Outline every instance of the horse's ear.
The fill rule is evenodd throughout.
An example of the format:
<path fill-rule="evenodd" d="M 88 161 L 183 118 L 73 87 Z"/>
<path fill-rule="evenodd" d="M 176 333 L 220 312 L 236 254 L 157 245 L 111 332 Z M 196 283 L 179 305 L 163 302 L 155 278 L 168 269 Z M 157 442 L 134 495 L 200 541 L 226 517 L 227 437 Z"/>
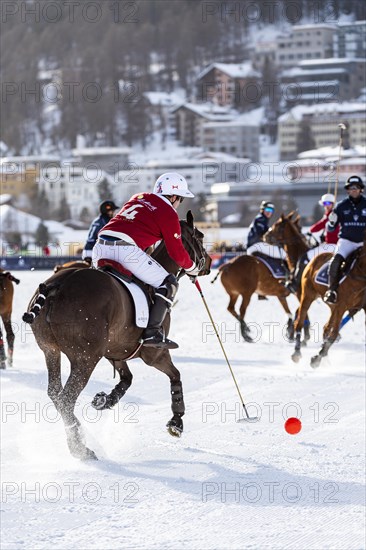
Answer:
<path fill-rule="evenodd" d="M 189 226 L 193 228 L 194 226 L 194 218 L 191 210 L 188 210 L 187 214 L 186 215 L 186 219 Z"/>
<path fill-rule="evenodd" d="M 295 210 L 291 211 L 287 216 L 287 219 L 291 221 L 292 221 L 291 219 L 295 213 L 296 211 Z"/>
<path fill-rule="evenodd" d="M 300 223 L 300 215 L 298 214 L 294 221 L 294 225 L 295 223 L 298 227 Z"/>
<path fill-rule="evenodd" d="M 285 217 L 284 213 L 281 213 L 280 218 L 279 218 L 282 223 L 285 219 Z"/>

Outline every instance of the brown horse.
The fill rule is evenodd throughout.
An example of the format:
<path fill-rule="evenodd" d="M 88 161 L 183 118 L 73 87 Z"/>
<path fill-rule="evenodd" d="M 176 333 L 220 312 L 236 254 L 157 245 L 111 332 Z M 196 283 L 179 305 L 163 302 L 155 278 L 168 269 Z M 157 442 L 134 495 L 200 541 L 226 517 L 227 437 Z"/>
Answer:
<path fill-rule="evenodd" d="M 276 296 L 287 314 L 289 319 L 287 326 L 287 335 L 290 340 L 293 339 L 293 322 L 292 315 L 286 300 L 290 293 L 283 285 L 284 279 L 275 278 L 263 262 L 254 256 L 248 255 L 242 255 L 226 263 L 219 268 L 219 272 L 212 282 L 214 282 L 219 275 L 221 275 L 221 282 L 230 298 L 227 310 L 240 322 L 241 333 L 245 341 L 249 342 L 253 342 L 249 332 L 249 328 L 244 320 L 247 308 L 253 294 L 256 293 L 261 296 Z M 302 253 L 306 251 L 306 245 L 302 239 L 301 246 L 291 249 L 291 255 L 288 259 L 291 268 Z M 297 228 L 298 220 L 291 222 L 294 213 L 290 213 L 286 218 L 282 215 L 276 226 L 283 222 L 293 228 L 293 231 L 299 234 L 299 229 Z M 242 299 L 238 314 L 236 311 L 235 305 L 240 295 Z M 287 235 L 287 228 L 285 237 L 288 242 L 292 240 Z M 277 239 L 276 242 L 271 244 L 277 244 Z"/>
<path fill-rule="evenodd" d="M 0 269 L 0 315 L 2 319 L 6 333 L 8 349 L 7 352 L 7 358 L 6 356 L 2 332 L 0 326 L 0 369 L 6 369 L 6 358 L 7 360 L 8 366 L 12 366 L 13 362 L 13 358 L 14 342 L 15 336 L 12 328 L 12 324 L 11 320 L 13 300 L 14 290 L 13 282 L 19 284 L 20 280 L 12 276 L 10 272 L 6 272 Z"/>
<path fill-rule="evenodd" d="M 327 355 L 330 347 L 337 340 L 339 333 L 343 316 L 345 312 L 349 311 L 350 315 L 352 316 L 363 308 L 366 314 L 366 233 L 363 245 L 356 253 L 356 262 L 344 281 L 339 286 L 337 304 L 326 304 L 331 308 L 331 313 L 329 318 L 323 329 L 323 344 L 318 354 L 311 359 L 311 365 L 314 369 L 319 366 L 323 357 Z M 296 336 L 295 350 L 292 356 L 293 362 L 298 362 L 301 357 L 300 333 L 304 323 L 304 320 L 311 305 L 318 296 L 323 297 L 328 288 L 326 285 L 322 285 L 315 282 L 316 275 L 322 266 L 332 258 L 332 254 L 324 253 L 313 258 L 306 267 L 302 276 L 301 285 L 301 299 L 298 314 L 294 325 Z"/>
<path fill-rule="evenodd" d="M 87 268 L 91 267 L 91 263 L 89 261 L 79 260 L 72 260 L 74 261 L 70 261 L 63 264 L 56 264 L 53 270 L 55 274 L 61 270 L 69 268 Z"/>
<path fill-rule="evenodd" d="M 170 378 L 173 417 L 168 421 L 167 428 L 171 435 L 180 436 L 183 430 L 184 401 L 180 373 L 172 362 L 169 350 L 143 347 L 139 342 L 143 329 L 135 325 L 134 305 L 127 290 L 117 280 L 99 269 L 65 269 L 55 274 L 40 287 L 41 294 L 35 295 L 30 304 L 31 312 L 22 317 L 30 322 L 29 314 L 35 318 L 32 327 L 37 343 L 44 353 L 48 371 L 48 394 L 64 421 L 69 449 L 73 456 L 83 459 L 96 458 L 95 453 L 84 445 L 80 423 L 74 413 L 75 404 L 100 359 L 105 356 L 112 364 L 121 379 L 109 395 L 98 393 L 93 400 L 93 406 L 100 410 L 113 407 L 123 396 L 132 383 L 132 374 L 127 364 L 128 359 L 139 357 L 147 364 L 166 374 Z M 211 260 L 203 246 L 203 234 L 194 227 L 192 214 L 188 212 L 186 221 L 181 221 L 183 243 L 190 256 L 201 268 L 200 275 L 209 274 Z M 179 268 L 169 256 L 163 241 L 152 255 L 168 272 L 178 274 Z M 62 387 L 61 374 L 61 351 L 67 356 L 70 362 L 70 374 L 66 384 Z M 168 313 L 164 322 L 165 334 L 169 333 L 170 317 Z"/>

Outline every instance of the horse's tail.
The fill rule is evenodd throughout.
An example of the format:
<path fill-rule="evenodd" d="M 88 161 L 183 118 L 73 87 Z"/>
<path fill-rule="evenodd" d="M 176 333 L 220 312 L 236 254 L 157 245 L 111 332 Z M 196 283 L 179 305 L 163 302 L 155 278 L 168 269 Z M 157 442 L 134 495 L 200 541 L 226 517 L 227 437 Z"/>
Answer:
<path fill-rule="evenodd" d="M 222 273 L 222 272 L 229 263 L 231 263 L 232 262 L 227 262 L 218 267 L 218 272 L 214 278 L 211 282 L 212 285 Z"/>
<path fill-rule="evenodd" d="M 220 270 L 219 270 L 215 277 L 211 280 L 211 284 L 213 284 L 217 279 L 220 275 L 221 274 Z"/>
<path fill-rule="evenodd" d="M 34 304 L 29 312 L 25 312 L 22 317 L 23 321 L 29 324 L 33 323 L 34 319 L 38 316 L 46 301 L 47 295 L 49 291 L 45 283 L 40 283 L 38 290 L 38 294 Z"/>

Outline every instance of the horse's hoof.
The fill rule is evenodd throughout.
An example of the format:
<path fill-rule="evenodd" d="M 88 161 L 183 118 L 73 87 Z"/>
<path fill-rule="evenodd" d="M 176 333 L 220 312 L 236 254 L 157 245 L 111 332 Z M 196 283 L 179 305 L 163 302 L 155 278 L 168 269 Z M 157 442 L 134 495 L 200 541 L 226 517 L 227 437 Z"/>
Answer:
<path fill-rule="evenodd" d="M 169 434 L 175 437 L 181 437 L 181 435 L 183 431 L 183 422 L 180 416 L 175 416 L 170 420 L 169 420 L 166 426 Z"/>
<path fill-rule="evenodd" d="M 307 342 L 305 339 L 301 341 L 301 347 L 307 347 Z"/>
<path fill-rule="evenodd" d="M 87 448 L 85 448 L 85 452 L 84 452 L 82 457 L 80 457 L 82 461 L 98 460 L 98 458 L 95 453 L 91 449 Z"/>
<path fill-rule="evenodd" d="M 6 362 L 5 360 L 1 360 L 0 365 L 0 369 L 1 369 L 5 370 L 6 368 Z"/>
<path fill-rule="evenodd" d="M 322 357 L 318 355 L 311 357 L 311 361 L 310 363 L 312 368 L 318 368 L 320 365 Z"/>
<path fill-rule="evenodd" d="M 92 401 L 91 404 L 96 410 L 103 410 L 107 408 L 109 408 L 108 405 L 108 395 L 104 392 L 100 392 L 95 395 L 95 396 Z"/>
<path fill-rule="evenodd" d="M 249 343 L 254 343 L 254 341 L 249 335 L 247 331 L 246 332 L 242 332 L 242 336 L 245 341 Z"/>
<path fill-rule="evenodd" d="M 301 353 L 299 351 L 295 351 L 292 355 L 291 358 L 293 362 L 298 363 L 302 357 Z"/>

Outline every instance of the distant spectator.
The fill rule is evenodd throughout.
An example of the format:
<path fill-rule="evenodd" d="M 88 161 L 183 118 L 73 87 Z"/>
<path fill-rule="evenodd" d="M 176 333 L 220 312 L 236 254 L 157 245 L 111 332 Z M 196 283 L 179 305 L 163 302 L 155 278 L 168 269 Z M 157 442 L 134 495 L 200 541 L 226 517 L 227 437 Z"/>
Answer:
<path fill-rule="evenodd" d="M 110 221 L 114 214 L 115 210 L 120 208 L 111 200 L 106 200 L 101 203 L 99 207 L 100 215 L 94 219 L 90 226 L 88 235 L 86 243 L 82 252 L 82 259 L 91 261 L 92 254 L 92 250 L 98 238 L 98 234 L 105 225 Z"/>

